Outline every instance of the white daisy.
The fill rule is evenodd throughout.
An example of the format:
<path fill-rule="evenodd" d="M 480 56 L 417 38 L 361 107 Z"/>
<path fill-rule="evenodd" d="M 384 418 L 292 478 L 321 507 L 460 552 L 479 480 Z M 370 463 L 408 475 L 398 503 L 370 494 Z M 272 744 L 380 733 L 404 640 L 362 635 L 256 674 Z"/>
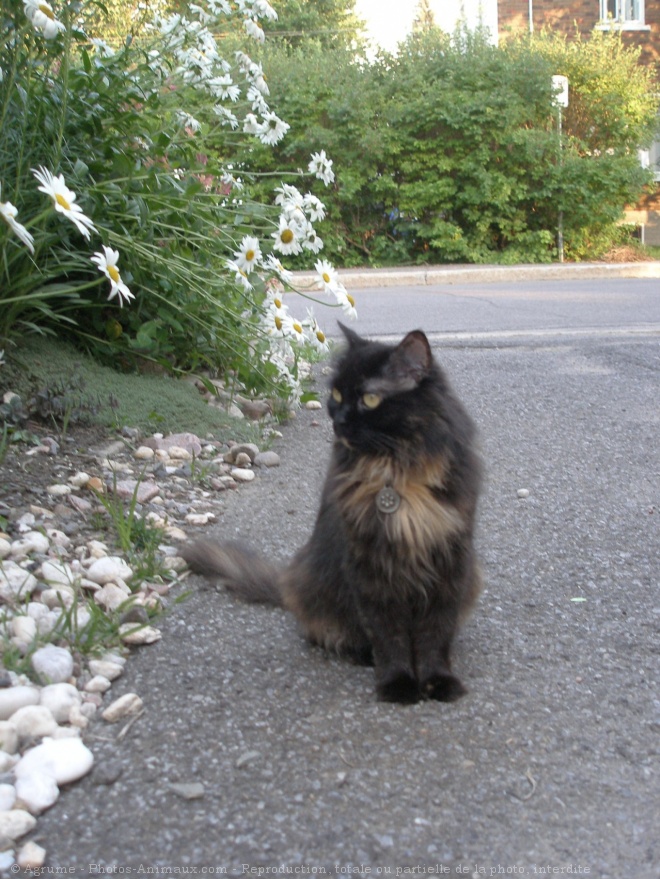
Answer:
<path fill-rule="evenodd" d="M 258 135 L 262 132 L 262 127 L 257 118 L 253 113 L 247 113 L 243 122 L 243 133 Z"/>
<path fill-rule="evenodd" d="M 17 215 L 17 209 L 10 201 L 4 203 L 0 203 L 0 216 L 7 224 L 13 233 L 27 246 L 30 251 L 34 254 L 33 237 L 24 226 L 15 219 Z M 0 195 L 1 193 L 1 184 L 0 186 Z"/>
<path fill-rule="evenodd" d="M 311 223 L 307 222 L 302 237 L 302 245 L 304 249 L 312 251 L 314 253 L 320 252 L 324 246 L 322 239 L 317 235 Z"/>
<path fill-rule="evenodd" d="M 278 19 L 278 15 L 274 8 L 265 0 L 254 0 L 253 5 L 253 12 L 257 15 L 273 21 Z"/>
<path fill-rule="evenodd" d="M 308 311 L 310 328 L 309 339 L 312 344 L 318 351 L 325 352 L 329 351 L 329 344 L 325 335 L 321 329 L 316 319 L 313 315 L 311 311 Z"/>
<path fill-rule="evenodd" d="M 285 268 L 277 257 L 273 253 L 269 254 L 264 263 L 265 268 L 275 273 L 283 283 L 291 285 L 293 281 L 293 274 Z"/>
<path fill-rule="evenodd" d="M 303 199 L 303 206 L 309 217 L 312 222 L 322 221 L 325 217 L 325 206 L 318 198 L 310 193 L 306 193 Z"/>
<path fill-rule="evenodd" d="M 322 180 L 326 186 L 333 182 L 335 177 L 332 167 L 333 162 L 327 156 L 324 149 L 317 153 L 313 153 L 307 169 L 318 178 Z"/>
<path fill-rule="evenodd" d="M 217 105 L 212 109 L 220 118 L 221 124 L 230 126 L 234 130 L 238 127 L 239 123 L 238 119 L 235 114 L 228 109 L 221 105 Z"/>
<path fill-rule="evenodd" d="M 265 39 L 265 34 L 261 26 L 256 19 L 248 18 L 244 20 L 245 29 L 249 36 L 261 43 L 264 43 Z"/>
<path fill-rule="evenodd" d="M 56 18 L 52 6 L 45 0 L 23 0 L 25 14 L 35 29 L 41 32 L 46 39 L 53 39 L 61 32 L 66 30 L 66 26 Z"/>
<path fill-rule="evenodd" d="M 318 274 L 320 282 L 326 292 L 334 293 L 339 284 L 339 280 L 336 269 L 326 260 L 318 260 L 315 264 L 315 269 Z"/>
<path fill-rule="evenodd" d="M 55 176 L 43 166 L 39 169 L 32 169 L 32 173 L 42 185 L 38 187 L 39 191 L 43 192 L 52 198 L 54 207 L 57 212 L 61 213 L 73 222 L 86 239 L 90 239 L 90 230 L 97 231 L 91 219 L 85 215 L 79 205 L 75 204 L 76 196 L 66 185 L 63 175 Z"/>
<path fill-rule="evenodd" d="M 235 261 L 239 268 L 249 274 L 256 265 L 260 264 L 262 257 L 258 239 L 254 237 L 245 235 L 242 241 L 239 250 L 234 253 Z"/>
<path fill-rule="evenodd" d="M 233 83 L 231 75 L 225 74 L 222 76 L 217 76 L 212 78 L 207 82 L 207 86 L 214 96 L 220 99 L 228 99 L 235 103 L 240 96 L 241 91 L 239 86 Z"/>
<path fill-rule="evenodd" d="M 111 248 L 103 245 L 103 252 L 97 252 L 91 257 L 91 261 L 96 264 L 99 269 L 111 281 L 111 289 L 108 298 L 108 302 L 117 296 L 121 308 L 125 300 L 127 302 L 135 298 L 134 295 L 122 280 L 117 265 L 119 253 Z"/>
<path fill-rule="evenodd" d="M 246 271 L 239 267 L 236 261 L 227 260 L 226 265 L 229 270 L 234 272 L 234 279 L 237 283 L 241 284 L 244 290 L 248 292 L 252 290 L 253 286 L 248 277 Z"/>
<path fill-rule="evenodd" d="M 283 254 L 297 254 L 302 251 L 302 247 L 298 238 L 298 225 L 283 215 L 280 217 L 278 230 L 271 235 L 275 240 L 274 249 Z"/>
<path fill-rule="evenodd" d="M 355 308 L 355 301 L 352 295 L 348 294 L 343 285 L 339 284 L 333 291 L 337 301 L 344 313 L 351 319 L 357 319 L 357 312 Z"/>
<path fill-rule="evenodd" d="M 261 142 L 267 145 L 275 145 L 283 138 L 290 127 L 289 124 L 280 119 L 274 112 L 268 112 L 263 115 L 264 120 L 261 131 L 258 135 Z"/>

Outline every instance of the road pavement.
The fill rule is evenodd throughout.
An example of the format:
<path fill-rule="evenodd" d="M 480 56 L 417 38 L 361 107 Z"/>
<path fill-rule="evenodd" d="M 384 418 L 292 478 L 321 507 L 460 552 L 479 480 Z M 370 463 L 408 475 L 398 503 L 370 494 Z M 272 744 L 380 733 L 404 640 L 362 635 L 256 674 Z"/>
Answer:
<path fill-rule="evenodd" d="M 393 290 L 398 320 L 364 289 L 365 332 L 394 337 L 429 319 L 434 351 L 479 426 L 487 477 L 480 512 L 478 542 L 487 588 L 456 644 L 455 667 L 470 693 L 456 704 L 387 705 L 375 701 L 371 670 L 337 660 L 305 645 L 285 612 L 241 605 L 195 576 L 188 580 L 193 595 L 164 618 L 162 642 L 136 653 L 112 693 L 138 692 L 147 709 L 120 741 L 115 728 L 94 724 L 89 740 L 96 756 L 96 768 L 39 820 L 37 839 L 47 848 L 50 866 L 73 875 L 193 874 L 204 875 L 458 876 L 587 875 L 601 879 L 657 879 L 660 869 L 658 752 L 660 743 L 659 647 L 660 499 L 660 297 L 630 281 L 623 296 L 647 309 L 617 329 L 615 316 L 603 321 L 607 291 L 594 289 L 580 305 L 563 300 L 561 326 L 546 310 L 546 302 L 516 286 L 504 311 L 493 307 L 494 288 L 459 303 L 445 287 L 429 291 L 418 314 L 412 290 Z M 332 437 L 326 413 L 302 411 L 275 446 L 283 463 L 225 498 L 224 514 L 213 532 L 221 539 L 241 537 L 272 558 L 286 559 L 311 530 Z M 186 800 L 181 785 L 202 784 L 203 796 Z"/>

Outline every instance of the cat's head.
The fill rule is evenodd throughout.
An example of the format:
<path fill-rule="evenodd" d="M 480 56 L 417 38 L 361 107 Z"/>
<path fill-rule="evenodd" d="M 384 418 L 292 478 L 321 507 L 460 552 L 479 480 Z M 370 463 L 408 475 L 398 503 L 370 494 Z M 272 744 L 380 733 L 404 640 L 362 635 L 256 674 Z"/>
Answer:
<path fill-rule="evenodd" d="M 408 333 L 398 345 L 388 345 L 367 340 L 340 324 L 348 344 L 336 365 L 332 380 L 328 406 L 336 436 L 348 447 L 360 451 L 375 453 L 394 452 L 401 441 L 414 439 L 422 431 L 430 416 L 429 407 L 433 408 L 433 387 L 440 379 L 426 335 L 419 330 Z"/>

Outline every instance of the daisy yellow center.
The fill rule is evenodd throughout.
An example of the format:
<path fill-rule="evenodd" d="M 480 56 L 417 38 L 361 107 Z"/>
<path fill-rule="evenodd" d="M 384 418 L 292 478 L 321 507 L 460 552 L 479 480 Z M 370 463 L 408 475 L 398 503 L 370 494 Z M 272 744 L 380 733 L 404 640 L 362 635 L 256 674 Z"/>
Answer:
<path fill-rule="evenodd" d="M 58 192 L 55 196 L 56 201 L 64 210 L 69 211 L 71 207 L 70 203 Z"/>
<path fill-rule="evenodd" d="M 319 331 L 316 332 L 316 337 L 320 343 L 324 343 L 326 338 L 323 332 L 319 330 Z"/>
<path fill-rule="evenodd" d="M 114 265 L 107 265 L 107 271 L 109 276 L 114 283 L 119 283 L 120 279 L 120 273 Z"/>
<path fill-rule="evenodd" d="M 50 20 L 54 20 L 54 14 L 52 9 L 47 4 L 41 3 L 39 6 L 39 11 L 46 15 Z"/>
<path fill-rule="evenodd" d="M 330 275 L 326 272 L 325 271 L 322 275 L 322 278 L 325 283 L 330 283 L 331 279 Z"/>
<path fill-rule="evenodd" d="M 275 316 L 275 325 L 278 331 L 282 329 L 282 319 L 277 316 Z"/>
<path fill-rule="evenodd" d="M 289 244 L 293 241 L 294 237 L 294 233 L 289 229 L 284 229 L 281 234 L 281 241 L 285 244 Z"/>
<path fill-rule="evenodd" d="M 255 259 L 255 251 L 251 249 L 250 249 L 246 251 L 245 256 L 245 257 L 247 261 L 251 261 Z"/>
<path fill-rule="evenodd" d="M 273 300 L 274 304 L 278 309 L 282 307 L 282 300 L 278 298 L 276 298 Z"/>
<path fill-rule="evenodd" d="M 347 298 L 351 306 L 354 307 L 355 305 L 355 299 L 349 294 L 347 294 Z"/>
<path fill-rule="evenodd" d="M 297 333 L 302 334 L 303 330 L 302 326 L 297 322 L 293 322 L 293 328 Z"/>

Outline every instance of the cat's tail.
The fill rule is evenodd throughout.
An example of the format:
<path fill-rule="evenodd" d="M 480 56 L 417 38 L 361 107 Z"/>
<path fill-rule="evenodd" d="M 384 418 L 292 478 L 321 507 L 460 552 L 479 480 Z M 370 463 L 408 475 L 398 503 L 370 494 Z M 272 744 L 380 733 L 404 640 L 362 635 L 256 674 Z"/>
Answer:
<path fill-rule="evenodd" d="M 200 540 L 184 546 L 181 555 L 193 571 L 218 580 L 227 590 L 245 602 L 269 604 L 274 606 L 283 607 L 283 600 L 278 585 L 280 570 L 247 548 L 235 543 L 220 544 L 207 540 Z"/>

